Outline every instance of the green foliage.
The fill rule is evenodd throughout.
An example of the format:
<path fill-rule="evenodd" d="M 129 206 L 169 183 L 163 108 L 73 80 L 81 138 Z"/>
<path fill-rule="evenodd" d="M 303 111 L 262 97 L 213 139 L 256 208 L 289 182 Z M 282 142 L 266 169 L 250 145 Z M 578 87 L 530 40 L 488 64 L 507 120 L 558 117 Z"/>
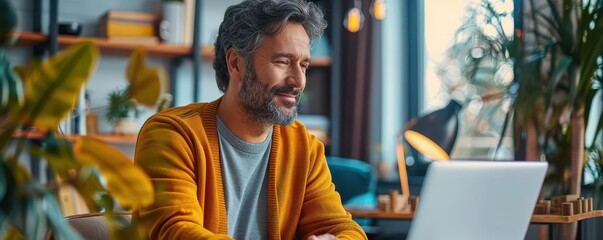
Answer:
<path fill-rule="evenodd" d="M 576 156 L 571 148 L 574 138 L 580 135 L 570 119 L 583 118 L 582 126 L 588 126 L 590 110 L 596 92 L 600 90 L 600 80 L 595 74 L 601 71 L 600 59 L 603 52 L 603 21 L 601 0 L 574 1 L 566 0 L 561 2 L 547 1 L 543 3 L 530 0 L 530 8 L 533 10 L 527 13 L 531 20 L 526 23 L 522 38 L 516 40 L 521 42 L 523 58 L 517 58 L 515 85 L 520 87 L 514 108 L 517 115 L 516 125 L 520 130 L 531 124 L 535 126 L 540 140 L 538 147 L 548 160 L 555 171 L 549 180 L 555 182 L 554 194 L 566 193 L 568 188 L 567 184 L 572 176 L 566 173 L 570 165 L 570 159 Z M 587 153 L 588 161 L 600 162 L 600 157 Z M 585 143 L 584 150 L 595 143 Z M 602 128 L 598 127 L 595 131 L 599 134 Z"/>
<path fill-rule="evenodd" d="M 137 117 L 140 112 L 135 101 L 129 97 L 129 87 L 124 89 L 116 89 L 108 94 L 108 100 L 109 104 L 108 109 L 106 116 L 108 120 L 113 123 L 116 123 L 119 119 L 133 117 Z"/>
<path fill-rule="evenodd" d="M 483 0 L 478 7 L 470 10 L 466 21 L 457 33 L 455 44 L 449 52 L 451 59 L 456 59 L 460 64 L 463 75 L 468 83 L 476 89 L 475 93 L 482 100 L 491 93 L 501 89 L 499 97 L 510 99 L 509 110 L 506 114 L 502 132 L 506 132 L 507 122 L 512 119 L 516 141 L 515 146 L 519 146 L 519 138 L 529 129 L 536 131 L 537 149 L 549 162 L 552 172 L 546 181 L 555 186 L 554 194 L 566 193 L 571 176 L 568 172 L 573 157 L 578 156 L 571 148 L 574 138 L 580 135 L 581 127 L 572 124 L 572 119 L 584 119 L 576 122 L 588 127 L 592 103 L 597 100 L 597 92 L 601 92 L 603 69 L 603 1 L 599 0 L 528 1 L 525 6 L 524 29 L 515 29 L 512 39 L 500 24 L 509 13 L 497 11 L 492 4 L 493 0 Z M 592 124 L 596 125 L 594 141 L 586 143 L 582 148 L 586 150 L 585 161 L 592 171 L 600 171 L 595 175 L 598 181 L 603 181 L 601 154 L 592 154 L 596 152 L 591 146 L 596 146 L 601 139 L 603 128 L 602 116 L 597 116 Z M 499 71 L 512 65 L 512 82 L 498 81 L 509 73 Z M 497 34 L 487 34 L 483 25 L 489 25 Z M 477 48 L 482 54 L 477 59 L 473 54 Z M 465 99 L 475 100 L 475 96 L 468 95 Z"/>
<path fill-rule="evenodd" d="M 0 47 L 0 239 L 44 239 L 48 229 L 52 231 L 56 239 L 80 239 L 78 235 L 65 220 L 56 193 L 64 186 L 73 186 L 82 197 L 90 210 L 95 211 L 106 210 L 109 222 L 113 219 L 111 212 L 114 206 L 113 197 L 128 206 L 144 206 L 153 201 L 153 190 L 149 178 L 122 153 L 107 144 L 84 137 L 74 137 L 75 145 L 59 133 L 58 125 L 72 111 L 82 88 L 95 70 L 99 55 L 98 49 L 93 43 L 83 41 L 41 61 L 33 61 L 25 67 L 12 67 L 5 55 L 6 44 Z M 17 160 L 24 157 L 34 157 L 47 162 L 57 176 L 57 180 L 43 185 L 39 180 L 32 177 L 28 170 Z M 15 24 L 16 16 L 8 1 L 0 0 L 0 44 L 4 44 Z M 15 137 L 16 131 L 34 129 L 47 134 L 37 144 L 33 144 L 25 137 Z M 135 227 L 125 223 L 126 227 L 118 230 L 119 236 L 137 237 L 139 232 Z M 100 182 L 101 177 L 111 184 L 105 186 Z M 77 142 L 93 142 L 85 147 Z"/>
<path fill-rule="evenodd" d="M 109 105 L 106 117 L 109 121 L 116 123 L 120 118 L 138 117 L 139 111 L 138 104 L 149 106 L 155 105 L 158 101 L 161 90 L 161 83 L 166 81 L 166 75 L 159 67 L 147 67 L 145 61 L 146 57 L 146 53 L 144 49 L 138 47 L 132 54 L 128 62 L 126 73 L 126 78 L 129 84 L 125 89 L 117 89 L 109 93 L 108 98 Z"/>

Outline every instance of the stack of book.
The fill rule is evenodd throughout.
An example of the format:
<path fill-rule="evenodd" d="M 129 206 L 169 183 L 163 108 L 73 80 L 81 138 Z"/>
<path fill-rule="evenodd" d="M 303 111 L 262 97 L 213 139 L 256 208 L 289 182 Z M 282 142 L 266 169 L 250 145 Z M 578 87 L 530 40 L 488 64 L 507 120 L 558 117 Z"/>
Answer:
<path fill-rule="evenodd" d="M 147 13 L 115 10 L 110 10 L 101 17 L 99 21 L 99 31 L 100 35 L 106 38 L 111 42 L 139 44 L 155 44 L 159 43 L 155 27 L 156 19 L 155 15 Z"/>

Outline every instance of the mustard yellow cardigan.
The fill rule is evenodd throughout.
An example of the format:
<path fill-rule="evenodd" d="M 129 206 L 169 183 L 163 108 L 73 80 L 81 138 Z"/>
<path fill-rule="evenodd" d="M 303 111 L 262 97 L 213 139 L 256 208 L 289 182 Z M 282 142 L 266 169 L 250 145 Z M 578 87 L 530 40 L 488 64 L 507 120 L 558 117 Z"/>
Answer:
<path fill-rule="evenodd" d="M 135 155 L 135 162 L 144 169 L 151 179 L 155 188 L 155 200 L 153 205 L 133 211 L 133 219 L 145 227 L 150 239 L 231 239 L 227 235 L 227 214 L 225 203 L 216 121 L 217 109 L 221 99 L 208 103 L 199 103 L 167 110 L 154 115 L 144 125 L 139 134 Z M 289 126 L 275 126 L 273 131 L 272 146 L 268 169 L 268 221 L 267 226 L 270 239 L 306 239 L 309 235 L 331 233 L 341 239 L 366 239 L 364 232 L 344 209 L 339 196 L 334 189 L 324 155 L 324 147 L 315 137 L 309 134 L 301 123 L 296 122 Z"/>

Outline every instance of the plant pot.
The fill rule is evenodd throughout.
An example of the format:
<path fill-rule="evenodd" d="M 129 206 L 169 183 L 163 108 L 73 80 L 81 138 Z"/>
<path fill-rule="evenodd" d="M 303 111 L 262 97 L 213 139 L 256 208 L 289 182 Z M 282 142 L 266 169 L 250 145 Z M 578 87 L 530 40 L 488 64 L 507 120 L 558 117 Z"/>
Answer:
<path fill-rule="evenodd" d="M 130 135 L 134 135 L 138 133 L 138 127 L 137 120 L 134 118 L 120 118 L 116 123 L 113 131 L 115 134 Z"/>

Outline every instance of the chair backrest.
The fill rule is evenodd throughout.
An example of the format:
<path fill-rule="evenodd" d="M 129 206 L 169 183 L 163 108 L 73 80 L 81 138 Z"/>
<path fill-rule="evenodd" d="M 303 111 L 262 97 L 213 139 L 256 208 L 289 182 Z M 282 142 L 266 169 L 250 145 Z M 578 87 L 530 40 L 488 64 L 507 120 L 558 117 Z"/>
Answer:
<path fill-rule="evenodd" d="M 335 186 L 341 197 L 344 204 L 350 199 L 356 196 L 367 193 L 376 194 L 377 180 L 377 174 L 375 169 L 368 163 L 359 160 L 347 158 L 327 156 L 327 162 L 332 176 L 332 180 Z"/>
<path fill-rule="evenodd" d="M 81 235 L 83 239 L 90 240 L 106 240 L 110 239 L 111 235 L 111 227 L 107 221 L 105 213 L 89 213 L 85 214 L 81 214 L 69 216 L 65 218 L 68 223 Z M 121 227 L 125 225 L 130 223 L 131 219 L 131 212 L 114 212 L 116 220 L 117 227 Z M 49 239 L 53 239 L 52 235 Z"/>

